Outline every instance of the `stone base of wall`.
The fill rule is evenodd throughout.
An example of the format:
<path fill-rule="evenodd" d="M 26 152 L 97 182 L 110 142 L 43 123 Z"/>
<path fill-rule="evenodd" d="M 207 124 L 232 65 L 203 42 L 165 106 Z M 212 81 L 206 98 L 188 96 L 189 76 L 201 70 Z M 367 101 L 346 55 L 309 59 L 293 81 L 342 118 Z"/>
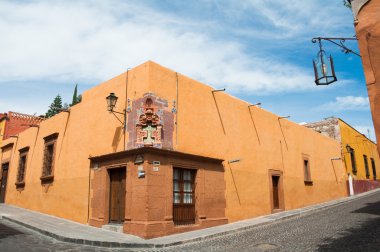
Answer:
<path fill-rule="evenodd" d="M 355 195 L 358 194 L 372 190 L 379 188 L 380 188 L 380 181 L 374 180 L 354 180 L 353 183 L 354 193 Z M 347 191 L 349 195 L 349 189 L 348 180 L 347 182 Z"/>
<path fill-rule="evenodd" d="M 177 233 L 187 232 L 225 224 L 229 223 L 227 218 L 216 218 L 214 219 L 201 220 L 196 223 L 197 224 L 185 226 L 175 226 L 172 221 L 166 221 L 162 222 L 158 221 L 144 222 L 135 222 L 129 221 L 124 222 L 124 226 L 123 231 L 126 233 L 131 234 L 147 239 L 164 236 Z"/>

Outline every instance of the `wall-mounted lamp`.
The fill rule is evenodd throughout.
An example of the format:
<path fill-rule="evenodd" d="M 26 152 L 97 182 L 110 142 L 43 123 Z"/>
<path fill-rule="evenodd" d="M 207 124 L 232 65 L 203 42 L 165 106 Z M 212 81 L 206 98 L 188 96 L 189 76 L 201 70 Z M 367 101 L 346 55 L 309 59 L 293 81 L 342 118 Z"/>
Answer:
<path fill-rule="evenodd" d="M 125 140 L 126 128 L 126 118 L 127 110 L 125 109 L 124 108 L 123 112 L 114 111 L 118 97 L 114 94 L 116 93 L 110 93 L 109 96 L 106 97 L 107 105 L 107 110 L 115 116 L 119 122 L 123 125 L 124 141 L 124 150 L 126 150 Z M 115 114 L 119 114 L 123 115 L 123 120 L 122 120 Z"/>
<path fill-rule="evenodd" d="M 337 79 L 334 68 L 333 60 L 330 54 L 328 58 L 326 54 L 322 47 L 322 40 L 328 41 L 342 48 L 342 51 L 347 54 L 347 53 L 351 53 L 361 57 L 360 54 L 353 51 L 344 45 L 346 40 L 358 40 L 355 38 L 329 38 L 317 37 L 312 39 L 312 43 L 316 43 L 318 40 L 319 47 L 319 51 L 315 60 L 313 60 L 313 64 L 315 76 L 315 81 L 316 85 L 328 85 L 338 80 Z M 339 42 L 334 41 L 340 41 Z"/>
<path fill-rule="evenodd" d="M 287 116 L 281 116 L 277 118 L 279 119 L 284 119 L 292 117 L 289 115 Z"/>
<path fill-rule="evenodd" d="M 225 91 L 227 89 L 224 88 L 222 89 L 212 90 L 213 94 L 215 92 Z"/>
<path fill-rule="evenodd" d="M 116 93 L 110 93 L 109 96 L 106 97 L 107 103 L 107 109 L 109 112 L 113 112 L 113 110 L 115 106 L 118 99 L 118 97 L 114 94 Z"/>
<path fill-rule="evenodd" d="M 348 153 L 351 153 L 353 149 L 352 148 L 348 143 L 346 146 L 345 146 Z"/>

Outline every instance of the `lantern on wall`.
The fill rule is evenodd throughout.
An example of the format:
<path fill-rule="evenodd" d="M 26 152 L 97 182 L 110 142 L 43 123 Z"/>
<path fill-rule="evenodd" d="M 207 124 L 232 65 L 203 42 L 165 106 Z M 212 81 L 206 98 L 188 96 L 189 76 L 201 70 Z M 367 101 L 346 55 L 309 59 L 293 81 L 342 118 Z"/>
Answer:
<path fill-rule="evenodd" d="M 328 58 L 325 52 L 322 48 L 321 39 L 318 38 L 319 45 L 320 49 L 317 55 L 316 59 L 313 60 L 314 71 L 315 75 L 315 81 L 316 85 L 328 85 L 336 81 L 337 81 L 337 76 L 336 78 L 333 62 L 331 55 Z"/>
<path fill-rule="evenodd" d="M 113 112 L 113 110 L 116 104 L 118 98 L 114 93 L 110 93 L 109 96 L 106 97 L 107 103 L 107 109 L 109 112 Z"/>

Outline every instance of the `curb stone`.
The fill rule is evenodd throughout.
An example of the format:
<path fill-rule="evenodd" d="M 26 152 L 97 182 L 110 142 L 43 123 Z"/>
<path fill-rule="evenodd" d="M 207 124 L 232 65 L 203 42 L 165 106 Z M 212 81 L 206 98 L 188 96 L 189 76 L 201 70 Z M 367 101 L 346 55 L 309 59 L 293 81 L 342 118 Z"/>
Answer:
<path fill-rule="evenodd" d="M 356 195 L 347 197 L 340 199 L 301 208 L 255 218 L 227 224 L 223 226 L 219 226 L 208 228 L 211 233 L 209 234 L 197 234 L 197 231 L 191 231 L 187 233 L 194 232 L 194 236 L 186 238 L 175 238 L 180 234 L 161 237 L 148 240 L 144 243 L 122 242 L 103 241 L 86 239 L 77 239 L 54 233 L 18 220 L 11 217 L 13 216 L 5 215 L 0 213 L 0 219 L 4 219 L 10 221 L 47 236 L 63 242 L 101 247 L 116 248 L 143 248 L 147 249 L 172 247 L 197 242 L 211 240 L 216 238 L 251 230 L 255 228 L 275 223 L 277 221 L 285 220 L 310 214 L 346 203 L 351 202 L 359 198 L 367 197 L 375 193 L 380 192 L 380 189 L 376 189 L 371 191 Z M 201 229 L 204 231 L 208 229 Z"/>

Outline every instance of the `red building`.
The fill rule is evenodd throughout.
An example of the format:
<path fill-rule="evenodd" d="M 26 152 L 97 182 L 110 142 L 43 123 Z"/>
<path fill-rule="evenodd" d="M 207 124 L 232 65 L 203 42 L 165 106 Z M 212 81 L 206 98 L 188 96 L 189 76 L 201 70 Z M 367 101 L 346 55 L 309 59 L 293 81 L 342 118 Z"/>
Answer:
<path fill-rule="evenodd" d="M 13 135 L 15 135 L 21 132 L 30 127 L 37 126 L 44 118 L 39 117 L 10 111 L 11 112 L 0 114 L 0 121 L 3 122 L 4 126 L 3 134 L 2 135 L 2 139 L 4 140 L 8 138 Z"/>

